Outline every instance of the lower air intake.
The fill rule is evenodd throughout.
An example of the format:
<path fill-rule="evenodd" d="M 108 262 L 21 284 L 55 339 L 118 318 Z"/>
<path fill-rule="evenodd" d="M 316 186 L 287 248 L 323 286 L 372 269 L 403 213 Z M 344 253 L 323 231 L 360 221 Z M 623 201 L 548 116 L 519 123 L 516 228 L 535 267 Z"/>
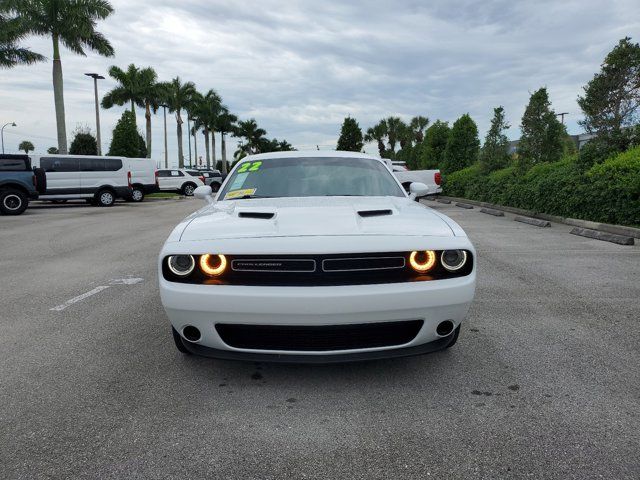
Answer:
<path fill-rule="evenodd" d="M 346 350 L 395 346 L 406 344 L 415 338 L 423 324 L 422 320 L 358 324 L 315 326 L 252 325 L 236 324 L 217 324 L 216 329 L 222 340 L 230 347 L 256 350 L 323 351 Z"/>

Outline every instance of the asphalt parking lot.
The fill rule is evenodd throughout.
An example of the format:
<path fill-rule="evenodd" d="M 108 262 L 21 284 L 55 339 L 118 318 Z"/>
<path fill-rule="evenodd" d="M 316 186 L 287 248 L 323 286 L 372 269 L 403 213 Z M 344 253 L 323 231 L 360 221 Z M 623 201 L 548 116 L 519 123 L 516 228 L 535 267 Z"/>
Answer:
<path fill-rule="evenodd" d="M 0 217 L 0 478 L 263 478 L 267 479 L 330 478 L 368 479 L 407 478 L 640 478 L 640 246 L 629 247 L 573 236 L 566 225 L 539 228 L 471 210 L 427 202 L 462 224 L 480 253 L 477 297 L 457 345 L 448 351 L 417 357 L 354 364 L 321 366 L 243 363 L 184 357 L 175 349 L 157 291 L 156 254 L 177 221 L 201 205 L 190 199 L 118 205 L 110 209 L 79 205 L 30 208 L 22 217 Z"/>

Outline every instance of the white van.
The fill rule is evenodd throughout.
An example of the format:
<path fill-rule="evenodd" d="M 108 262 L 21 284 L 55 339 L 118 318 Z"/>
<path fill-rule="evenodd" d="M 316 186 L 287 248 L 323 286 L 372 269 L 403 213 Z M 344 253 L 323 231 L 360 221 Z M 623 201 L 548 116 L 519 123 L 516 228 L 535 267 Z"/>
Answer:
<path fill-rule="evenodd" d="M 31 155 L 32 167 L 41 167 L 46 171 L 47 185 L 46 191 L 38 198 L 42 200 L 63 201 L 74 199 L 84 199 L 91 203 L 103 206 L 112 206 L 117 198 L 128 199 L 131 195 L 131 176 L 126 159 L 119 157 L 107 157 L 76 155 Z"/>
<path fill-rule="evenodd" d="M 141 202 L 147 194 L 158 192 L 159 188 L 156 165 L 155 161 L 149 158 L 123 158 L 127 163 L 129 171 L 131 172 L 131 181 L 132 191 L 131 196 L 128 200 L 136 202 Z"/>

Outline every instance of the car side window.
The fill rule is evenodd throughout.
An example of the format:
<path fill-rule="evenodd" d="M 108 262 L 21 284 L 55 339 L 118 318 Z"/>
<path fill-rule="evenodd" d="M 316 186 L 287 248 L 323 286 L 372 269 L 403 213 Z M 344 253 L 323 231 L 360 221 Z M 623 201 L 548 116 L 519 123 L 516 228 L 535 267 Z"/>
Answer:
<path fill-rule="evenodd" d="M 41 159 L 40 164 L 43 169 L 47 172 L 77 172 L 80 170 L 79 159 L 75 158 L 53 157 L 46 157 Z"/>
<path fill-rule="evenodd" d="M 104 170 L 107 171 L 117 171 L 121 169 L 122 167 L 122 161 L 118 159 L 105 159 L 104 162 Z"/>
<path fill-rule="evenodd" d="M 27 165 L 27 161 L 20 159 L 0 159 L 0 171 L 23 171 L 28 170 Z"/>
<path fill-rule="evenodd" d="M 176 177 L 183 176 L 185 175 L 181 172 L 177 170 L 172 170 L 171 172 L 171 176 Z"/>
<path fill-rule="evenodd" d="M 170 172 L 166 170 L 158 170 L 157 172 L 157 176 L 160 177 L 169 177 L 169 174 Z"/>

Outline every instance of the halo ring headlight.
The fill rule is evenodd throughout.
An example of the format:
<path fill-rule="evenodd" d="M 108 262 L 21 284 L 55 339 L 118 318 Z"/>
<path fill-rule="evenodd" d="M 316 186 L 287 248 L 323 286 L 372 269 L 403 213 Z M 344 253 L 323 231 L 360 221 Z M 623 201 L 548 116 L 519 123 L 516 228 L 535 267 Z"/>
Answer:
<path fill-rule="evenodd" d="M 426 273 L 434 267 L 436 263 L 436 255 L 434 251 L 429 250 L 421 252 L 415 251 L 410 253 L 409 262 L 412 268 L 417 272 L 422 273 Z M 424 255 L 424 260 L 421 260 L 418 256 L 422 254 Z"/>
<path fill-rule="evenodd" d="M 227 266 L 227 260 L 225 256 L 221 255 L 205 254 L 200 256 L 199 265 L 201 270 L 205 275 L 212 276 L 219 276 L 226 270 Z"/>
<path fill-rule="evenodd" d="M 195 261 L 192 255 L 173 255 L 168 258 L 167 264 L 170 271 L 175 275 L 180 277 L 184 277 L 192 273 L 195 267 Z"/>
<path fill-rule="evenodd" d="M 444 250 L 441 254 L 440 259 L 443 266 L 446 270 L 450 272 L 454 272 L 459 270 L 466 264 L 468 256 L 466 251 L 462 250 Z"/>

